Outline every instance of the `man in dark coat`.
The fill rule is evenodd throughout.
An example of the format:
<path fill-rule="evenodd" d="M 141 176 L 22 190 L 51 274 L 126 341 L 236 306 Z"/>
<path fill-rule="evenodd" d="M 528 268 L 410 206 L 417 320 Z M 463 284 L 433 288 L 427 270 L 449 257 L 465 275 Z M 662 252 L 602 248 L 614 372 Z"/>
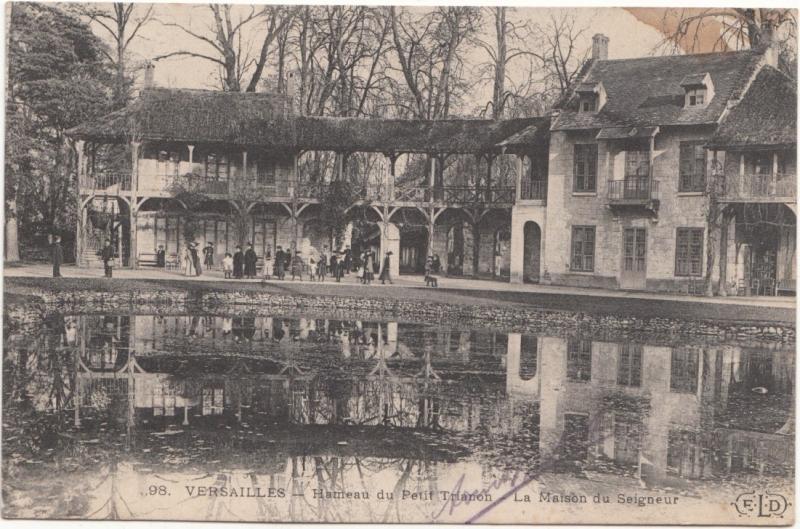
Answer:
<path fill-rule="evenodd" d="M 60 270 L 60 266 L 63 261 L 63 250 L 61 246 L 61 240 L 60 236 L 55 236 L 52 246 L 53 277 L 61 277 Z"/>
<path fill-rule="evenodd" d="M 283 280 L 285 276 L 285 254 L 281 246 L 278 246 L 276 251 L 275 258 L 274 273 L 278 279 Z"/>
<path fill-rule="evenodd" d="M 209 270 L 213 267 L 214 261 L 214 247 L 212 242 L 208 242 L 206 246 L 203 250 L 204 258 L 204 262 L 205 268 Z"/>
<path fill-rule="evenodd" d="M 233 256 L 233 274 L 234 278 L 238 279 L 242 278 L 244 269 L 244 255 L 241 246 L 237 245 L 236 250 Z"/>
<path fill-rule="evenodd" d="M 257 256 L 253 248 L 252 243 L 248 243 L 248 247 L 244 255 L 244 266 L 245 264 L 244 273 L 245 277 L 251 279 L 256 276 L 256 272 Z"/>
<path fill-rule="evenodd" d="M 104 266 L 105 277 L 110 278 L 112 277 L 112 263 L 114 255 L 114 251 L 112 246 L 110 240 L 106 240 L 104 246 L 101 251 L 101 258 L 103 262 Z"/>
<path fill-rule="evenodd" d="M 336 251 L 332 251 L 329 261 L 330 264 L 329 267 L 331 275 L 335 278 L 338 283 L 341 279 L 341 265 L 339 262 L 338 256 Z"/>
<path fill-rule="evenodd" d="M 157 267 L 161 268 L 165 268 L 166 260 L 165 251 L 163 245 L 159 245 L 156 254 L 156 263 Z"/>
<path fill-rule="evenodd" d="M 394 284 L 391 277 L 390 264 L 390 256 L 393 255 L 393 252 L 389 251 L 384 256 L 382 268 L 380 272 L 380 276 L 381 284 L 384 284 L 388 280 L 390 284 Z"/>
<path fill-rule="evenodd" d="M 344 253 L 343 266 L 345 275 L 348 275 L 350 273 L 352 265 L 353 265 L 352 260 L 352 256 L 351 251 L 349 247 L 347 247 Z"/>

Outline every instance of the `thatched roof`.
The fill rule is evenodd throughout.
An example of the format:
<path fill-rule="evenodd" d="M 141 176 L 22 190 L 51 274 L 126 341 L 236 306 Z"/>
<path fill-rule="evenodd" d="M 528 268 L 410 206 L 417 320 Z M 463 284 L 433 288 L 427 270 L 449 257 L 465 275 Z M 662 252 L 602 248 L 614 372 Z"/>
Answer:
<path fill-rule="evenodd" d="M 731 52 L 597 61 L 592 64 L 579 83 L 579 87 L 589 83 L 601 83 L 607 95 L 607 103 L 597 112 L 578 112 L 578 100 L 574 96 L 562 104 L 560 114 L 554 121 L 553 130 L 598 129 L 608 127 L 716 124 L 722 115 L 730 98 L 737 97 L 759 65 L 763 55 L 754 51 Z M 705 107 L 684 108 L 685 90 L 681 83 L 691 82 L 705 75 L 709 75 L 714 86 L 715 97 Z"/>
<path fill-rule="evenodd" d="M 513 136 L 517 138 L 506 147 L 524 148 L 526 143 L 546 142 L 550 122 L 545 118 L 497 120 L 462 119 L 420 120 L 299 116 L 287 113 L 286 101 L 283 95 L 160 88 L 146 90 L 126 108 L 69 130 L 67 134 L 75 138 L 112 142 L 128 141 L 135 137 L 144 140 L 213 143 L 307 150 L 329 150 L 348 151 L 473 153 L 501 150 L 499 144 Z"/>
<path fill-rule="evenodd" d="M 286 118 L 286 100 L 282 95 L 259 93 L 247 93 L 200 90 L 155 88 L 143 90 L 139 97 L 125 108 L 68 130 L 68 135 L 78 138 L 105 141 L 125 141 L 136 137 L 146 140 L 173 141 L 192 141 L 200 143 L 214 143 L 255 144 L 280 147 L 292 146 L 293 130 Z M 262 131 L 262 135 L 256 135 L 256 131 Z"/>
<path fill-rule="evenodd" d="M 766 66 L 758 74 L 739 103 L 725 116 L 710 144 L 713 147 L 727 147 L 750 148 L 778 146 L 794 146 L 797 142 L 797 93 L 795 83 L 782 73 L 771 67 Z"/>
<path fill-rule="evenodd" d="M 311 117 L 298 117 L 297 122 L 297 144 L 303 148 L 319 150 L 353 150 L 383 152 L 428 152 L 471 153 L 496 151 L 504 141 L 532 127 L 537 130 L 547 118 L 531 118 L 500 120 L 458 119 L 430 120 L 374 119 L 360 118 Z M 531 140 L 530 145 L 547 139 L 533 134 L 525 137 Z M 523 137 L 514 144 L 519 145 Z"/>

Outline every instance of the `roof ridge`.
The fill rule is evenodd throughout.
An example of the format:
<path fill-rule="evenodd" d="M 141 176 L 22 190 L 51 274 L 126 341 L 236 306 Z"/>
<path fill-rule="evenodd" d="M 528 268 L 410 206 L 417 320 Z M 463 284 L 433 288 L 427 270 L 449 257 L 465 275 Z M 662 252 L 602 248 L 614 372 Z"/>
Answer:
<path fill-rule="evenodd" d="M 711 56 L 736 55 L 739 54 L 743 55 L 750 54 L 756 55 L 760 53 L 757 50 L 747 49 L 745 50 L 735 50 L 712 52 L 682 54 L 660 55 L 656 55 L 636 57 L 620 58 L 614 59 L 594 60 L 595 63 L 606 63 L 632 61 L 639 61 L 665 59 L 690 58 L 699 58 Z"/>

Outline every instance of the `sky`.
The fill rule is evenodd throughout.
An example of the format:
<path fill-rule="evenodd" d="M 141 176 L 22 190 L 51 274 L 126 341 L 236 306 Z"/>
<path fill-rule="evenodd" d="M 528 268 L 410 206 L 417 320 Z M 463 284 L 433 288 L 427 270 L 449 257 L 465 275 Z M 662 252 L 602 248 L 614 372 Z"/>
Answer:
<path fill-rule="evenodd" d="M 157 20 L 145 26 L 130 47 L 130 60 L 140 63 L 163 54 L 183 49 L 214 54 L 210 46 L 185 36 L 179 29 L 167 26 L 161 22 L 177 22 L 197 32 L 208 34 L 207 28 L 212 21 L 208 7 L 200 4 L 157 4 L 155 10 Z M 585 28 L 580 46 L 590 50 L 592 34 L 601 33 L 609 37 L 609 59 L 636 57 L 654 54 L 654 49 L 663 38 L 655 27 L 641 21 L 627 10 L 619 8 L 571 8 L 579 28 Z M 176 88 L 199 88 L 214 89 L 218 87 L 216 68 L 212 63 L 201 59 L 179 56 L 158 61 L 155 72 L 156 86 Z M 529 19 L 534 22 L 544 22 L 552 15 L 558 15 L 565 10 L 558 8 L 528 8 L 516 7 L 508 17 L 518 20 Z M 475 108 L 483 106 L 491 97 L 491 87 L 488 82 L 472 92 L 465 108 Z M 485 52 L 475 48 L 466 61 L 475 67 L 487 58 Z M 485 30 L 487 38 L 492 39 L 493 26 L 488 22 Z M 524 75 L 521 71 L 514 71 L 512 64 L 509 76 Z M 235 7 L 242 12 L 250 10 L 245 4 Z M 103 31 L 94 25 L 97 34 L 103 37 Z M 147 5 L 143 4 L 136 8 L 144 11 Z M 426 7 L 414 7 L 421 10 Z"/>

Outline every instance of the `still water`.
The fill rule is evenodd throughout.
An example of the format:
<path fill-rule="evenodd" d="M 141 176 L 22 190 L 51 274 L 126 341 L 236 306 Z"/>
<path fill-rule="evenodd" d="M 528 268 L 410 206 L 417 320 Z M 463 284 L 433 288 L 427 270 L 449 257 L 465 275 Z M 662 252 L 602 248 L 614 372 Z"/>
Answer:
<path fill-rule="evenodd" d="M 793 490 L 794 353 L 791 346 L 725 343 L 676 346 L 656 340 L 614 342 L 591 334 L 569 336 L 534 335 L 428 324 L 280 316 L 159 315 L 147 314 L 86 315 L 52 314 L 38 332 L 8 337 L 3 365 L 3 514 L 7 517 L 401 522 L 490 520 L 488 509 L 499 500 L 517 504 L 516 522 L 543 520 L 537 513 L 565 500 L 606 496 L 619 509 L 642 510 L 640 503 L 658 497 L 729 505 L 745 489 Z"/>

